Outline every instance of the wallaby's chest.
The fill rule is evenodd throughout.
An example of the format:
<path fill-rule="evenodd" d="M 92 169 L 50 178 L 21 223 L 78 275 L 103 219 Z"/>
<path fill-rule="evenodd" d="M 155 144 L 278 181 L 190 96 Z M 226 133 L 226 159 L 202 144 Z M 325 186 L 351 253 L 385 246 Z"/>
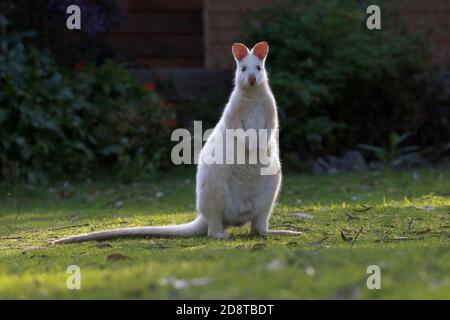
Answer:
<path fill-rule="evenodd" d="M 266 129 L 267 125 L 267 114 L 264 112 L 249 112 L 247 113 L 246 113 L 242 120 L 244 128 L 245 129 Z"/>
<path fill-rule="evenodd" d="M 267 107 L 263 102 L 257 100 L 255 101 L 250 101 L 244 104 L 239 105 L 239 110 L 236 112 L 236 116 L 240 125 L 240 127 L 246 130 L 249 129 L 263 129 L 267 128 L 268 119 L 270 116 L 269 111 Z"/>

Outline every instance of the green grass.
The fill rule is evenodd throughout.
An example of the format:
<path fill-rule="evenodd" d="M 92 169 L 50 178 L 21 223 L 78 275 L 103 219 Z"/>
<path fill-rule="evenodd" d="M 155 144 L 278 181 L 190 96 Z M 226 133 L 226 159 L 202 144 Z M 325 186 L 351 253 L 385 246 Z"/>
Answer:
<path fill-rule="evenodd" d="M 116 183 L 96 182 L 68 186 L 57 185 L 50 189 L 23 188 L 19 190 L 0 190 L 0 298 L 66 298 L 231 299 L 339 299 L 450 298 L 450 172 L 447 168 L 412 171 L 388 171 L 331 175 L 286 175 L 281 195 L 271 220 L 271 227 L 303 231 L 304 235 L 297 237 L 272 236 L 265 238 L 249 238 L 248 227 L 231 230 L 232 241 L 211 240 L 205 237 L 189 239 L 123 239 L 107 241 L 107 245 L 94 242 L 62 246 L 48 246 L 48 239 L 110 228 L 180 223 L 194 218 L 194 175 L 190 173 L 171 173 L 152 182 L 127 185 Z M 81 290 L 66 289 L 67 269 L 71 264 L 81 267 Z M 381 290 L 369 290 L 366 285 L 368 265 L 378 265 L 381 269 Z M 306 213 L 312 215 L 312 219 L 292 217 L 288 213 Z M 124 259 L 107 259 L 113 254 L 122 254 Z"/>

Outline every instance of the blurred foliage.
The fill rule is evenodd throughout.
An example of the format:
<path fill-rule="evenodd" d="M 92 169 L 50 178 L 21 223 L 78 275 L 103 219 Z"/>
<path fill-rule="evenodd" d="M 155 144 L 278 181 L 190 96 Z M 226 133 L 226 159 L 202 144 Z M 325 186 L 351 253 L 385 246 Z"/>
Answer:
<path fill-rule="evenodd" d="M 105 33 L 119 26 L 126 18 L 126 14 L 120 1 L 114 0 L 35 0 L 31 1 L 21 0 L 1 0 L 0 5 L 0 12 L 10 21 L 14 21 L 14 29 L 18 31 L 33 30 L 40 30 L 37 36 L 29 40 L 36 48 L 49 50 L 57 61 L 67 66 L 80 61 L 103 63 L 105 59 L 115 57 L 115 53 L 106 40 Z M 67 9 L 69 5 L 78 5 L 82 13 L 82 29 L 79 31 L 63 32 L 66 27 Z"/>
<path fill-rule="evenodd" d="M 423 163 L 424 160 L 419 152 L 419 147 L 415 145 L 403 145 L 410 136 L 411 134 L 407 133 L 400 135 L 394 132 L 392 132 L 389 137 L 388 145 L 387 149 L 382 147 L 363 144 L 359 144 L 358 147 L 363 150 L 373 153 L 378 160 L 393 167 L 405 166 L 409 166 Z"/>
<path fill-rule="evenodd" d="M 67 77 L 63 75 L 49 55 L 27 46 L 23 43 L 31 33 L 13 33 L 0 37 L 0 83 L 2 88 L 0 92 L 0 158 L 4 176 L 11 178 L 12 172 L 17 164 L 21 165 L 26 172 L 28 180 L 34 181 L 43 179 L 46 171 L 52 169 L 59 175 L 64 171 L 71 171 L 77 168 L 83 168 L 94 156 L 87 143 L 91 137 L 81 118 L 83 109 L 87 108 L 87 104 L 83 97 L 76 94 L 77 87 Z"/>
<path fill-rule="evenodd" d="M 171 129 L 176 126 L 175 113 L 171 104 L 161 98 L 156 92 L 154 84 L 147 84 L 143 86 L 135 81 L 127 70 L 121 65 L 111 60 L 107 60 L 104 64 L 97 66 L 93 64 L 85 66 L 75 74 L 74 80 L 78 83 L 80 91 L 88 102 L 90 106 L 85 115 L 85 123 L 95 140 L 95 147 L 97 159 L 103 164 L 119 162 L 119 174 L 128 180 L 136 175 L 151 174 L 160 166 L 169 163 L 168 155 L 170 155 L 169 145 Z"/>
<path fill-rule="evenodd" d="M 1 18 L 0 57 L 0 159 L 1 177 L 11 182 L 19 176 L 29 182 L 45 182 L 50 175 L 62 178 L 68 175 L 83 175 L 91 172 L 101 164 L 116 165 L 124 171 L 124 177 L 129 177 L 137 170 L 140 174 L 151 173 L 163 163 L 168 163 L 162 157 L 167 154 L 166 149 L 169 132 L 173 125 L 174 114 L 149 84 L 144 87 L 133 79 L 122 65 L 109 61 L 99 66 L 91 65 L 77 65 L 74 70 L 61 69 L 47 52 L 38 50 L 27 44 L 28 40 L 34 34 L 29 32 L 7 32 L 6 19 Z"/>
<path fill-rule="evenodd" d="M 429 69 L 427 46 L 418 36 L 413 36 L 404 30 L 401 20 L 393 10 L 389 11 L 384 5 L 383 26 L 384 31 L 370 31 L 365 27 L 366 20 L 365 7 L 360 7 L 355 0 L 320 1 L 296 1 L 250 13 L 244 21 L 245 39 L 249 43 L 265 40 L 271 44 L 267 67 L 271 76 L 271 83 L 280 108 L 281 122 L 281 144 L 284 151 L 298 152 L 302 159 L 323 154 L 338 153 L 353 147 L 359 143 L 384 145 L 391 132 L 411 132 L 412 138 L 417 138 L 422 127 L 429 126 L 425 101 L 426 89 L 425 79 L 421 76 Z M 389 22 L 395 22 L 395 26 L 389 26 Z"/>

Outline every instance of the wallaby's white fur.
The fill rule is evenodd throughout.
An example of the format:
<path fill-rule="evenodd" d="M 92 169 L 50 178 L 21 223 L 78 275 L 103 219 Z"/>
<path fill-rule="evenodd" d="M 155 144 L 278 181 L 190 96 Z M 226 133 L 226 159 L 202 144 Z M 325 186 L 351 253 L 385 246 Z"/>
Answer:
<path fill-rule="evenodd" d="M 278 134 L 278 122 L 276 102 L 268 84 L 268 80 L 264 65 L 268 50 L 268 44 L 260 41 L 250 52 L 243 44 L 233 44 L 233 52 L 237 65 L 235 80 L 235 86 L 221 118 L 206 142 L 200 154 L 196 180 L 196 201 L 198 217 L 190 223 L 171 226 L 127 228 L 96 232 L 57 240 L 53 243 L 70 243 L 94 240 L 102 240 L 121 237 L 140 237 L 144 236 L 163 237 L 187 237 L 207 234 L 211 238 L 228 239 L 225 229 L 230 226 L 239 226 L 251 222 L 251 235 L 264 235 L 268 233 L 273 233 L 298 236 L 301 232 L 285 231 L 281 230 L 273 231 L 268 231 L 268 222 L 274 204 L 279 192 L 281 181 L 281 167 L 279 159 Z M 225 164 L 207 164 L 203 159 L 215 149 L 215 137 L 221 134 L 225 142 L 225 129 L 269 129 L 269 136 L 266 152 L 270 155 L 275 174 L 271 175 L 261 175 L 262 164 Z M 247 152 L 259 152 L 248 148 Z"/>

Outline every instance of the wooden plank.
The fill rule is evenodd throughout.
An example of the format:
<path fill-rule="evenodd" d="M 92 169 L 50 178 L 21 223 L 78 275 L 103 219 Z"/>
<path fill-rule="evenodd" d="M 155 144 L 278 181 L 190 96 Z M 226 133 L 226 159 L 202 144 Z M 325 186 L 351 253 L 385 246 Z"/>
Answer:
<path fill-rule="evenodd" d="M 128 32 L 132 33 L 139 32 L 173 34 L 180 33 L 187 34 L 185 33 L 201 34 L 203 25 L 202 14 L 199 10 L 199 12 L 150 12 L 146 13 L 136 12 L 129 13 L 126 22 L 122 24 L 119 28 L 113 31 L 113 33 L 121 33 Z"/>
<path fill-rule="evenodd" d="M 233 69 L 235 64 L 235 62 L 230 51 L 230 50 L 229 46 L 214 44 L 211 48 L 210 52 L 211 58 L 209 67 L 215 69 L 215 68 L 224 69 Z"/>
<path fill-rule="evenodd" d="M 396 1 L 391 0 L 388 2 L 392 2 L 402 10 L 410 11 L 423 12 L 436 12 L 441 11 L 450 10 L 450 1 L 446 0 L 426 0 L 428 1 L 420 0 L 399 1 L 401 2 L 396 3 Z"/>
<path fill-rule="evenodd" d="M 256 10 L 268 7 L 268 6 L 272 6 L 283 1 L 277 0 L 279 1 L 273 0 L 246 0 L 241 2 L 240 7 L 241 11 L 245 11 Z M 285 1 L 283 2 L 288 2 L 286 1 Z"/>
<path fill-rule="evenodd" d="M 209 9 L 210 4 L 208 0 L 203 0 L 203 7 L 204 5 L 203 14 L 203 32 L 204 54 L 204 67 L 206 68 L 210 68 L 211 66 L 211 58 L 209 53 L 211 48 L 211 38 L 213 34 L 211 30 L 211 15 Z"/>
<path fill-rule="evenodd" d="M 161 36 L 136 36 L 112 34 L 107 37 L 109 43 L 118 51 L 129 56 L 140 56 L 144 55 L 155 56 L 170 56 L 174 57 L 181 56 L 195 56 L 199 57 L 203 56 L 203 40 L 202 36 L 194 35 L 176 35 L 168 37 L 163 35 Z"/>
<path fill-rule="evenodd" d="M 241 32 L 240 28 L 236 28 L 232 27 L 230 28 L 222 28 L 212 29 L 215 31 L 211 33 L 211 42 L 214 43 L 225 43 L 230 44 L 235 41 L 236 41 L 239 36 Z"/>
<path fill-rule="evenodd" d="M 166 58 L 146 56 L 143 56 L 134 58 L 135 63 L 141 67 L 154 68 L 174 68 L 181 67 L 179 68 L 194 67 L 203 67 L 203 58 L 199 57 L 179 57 L 175 58 L 167 57 Z"/>
<path fill-rule="evenodd" d="M 208 2 L 209 2 L 207 6 L 209 11 L 212 12 L 239 12 L 240 10 L 241 2 L 246 0 L 225 0 L 227 1 L 221 0 L 204 0 Z"/>
<path fill-rule="evenodd" d="M 217 13 L 210 14 L 210 27 L 223 27 L 227 28 L 234 27 L 240 27 L 241 21 L 241 16 L 239 12 L 215 12 Z"/>
<path fill-rule="evenodd" d="M 176 11 L 197 10 L 201 11 L 203 8 L 203 0 L 128 0 L 128 8 L 130 12 L 137 11 L 159 11 L 157 10 L 165 11 L 163 10 Z"/>

